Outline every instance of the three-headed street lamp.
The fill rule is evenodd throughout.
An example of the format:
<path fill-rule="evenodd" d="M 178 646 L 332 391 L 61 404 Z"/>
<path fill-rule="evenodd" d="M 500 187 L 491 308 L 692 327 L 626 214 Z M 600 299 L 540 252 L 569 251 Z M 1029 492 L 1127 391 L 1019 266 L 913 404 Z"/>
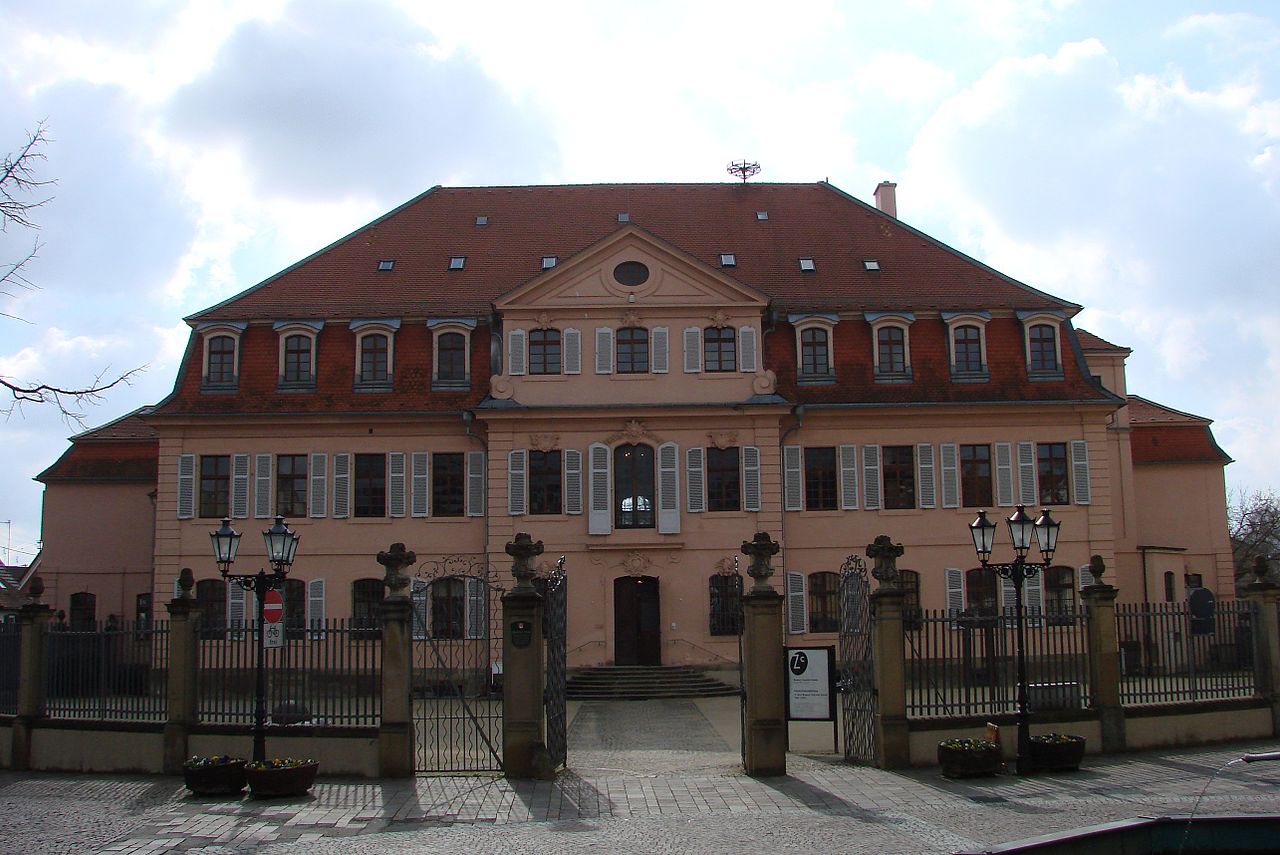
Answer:
<path fill-rule="evenodd" d="M 1014 562 L 1007 563 L 990 563 L 997 524 L 987 519 L 985 510 L 979 511 L 977 519 L 969 526 L 975 550 L 983 568 L 992 570 L 1000 577 L 1008 580 L 1014 585 L 1015 597 L 1017 691 L 1017 741 L 1016 774 L 1023 775 L 1031 773 L 1029 718 L 1027 704 L 1027 679 L 1024 631 L 1025 621 L 1023 593 L 1024 582 L 1049 566 L 1055 551 L 1060 524 L 1052 519 L 1047 508 L 1042 509 L 1041 516 L 1033 521 L 1025 512 L 1024 506 L 1019 505 L 1007 522 L 1015 554 Z M 1026 561 L 1031 544 L 1033 532 L 1042 560 L 1036 563 Z"/>
<path fill-rule="evenodd" d="M 288 528 L 282 516 L 276 516 L 273 525 L 263 533 L 267 557 L 273 568 L 270 574 L 260 568 L 257 573 L 238 575 L 229 573 L 230 565 L 235 561 L 241 534 L 230 527 L 230 518 L 223 518 L 220 528 L 210 533 L 215 559 L 222 577 L 226 582 L 235 584 L 244 590 L 256 592 L 257 614 L 257 662 L 253 740 L 253 761 L 265 761 L 266 701 L 264 614 L 264 596 L 267 591 L 282 588 L 294 559 L 300 536 Z"/>

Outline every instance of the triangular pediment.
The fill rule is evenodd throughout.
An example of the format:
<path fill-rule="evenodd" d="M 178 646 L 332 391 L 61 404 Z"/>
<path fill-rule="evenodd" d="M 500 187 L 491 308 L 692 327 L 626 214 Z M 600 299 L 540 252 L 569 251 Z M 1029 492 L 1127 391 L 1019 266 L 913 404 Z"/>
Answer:
<path fill-rule="evenodd" d="M 764 294 L 632 224 L 624 226 L 609 236 L 503 296 L 494 303 L 497 311 L 614 309 L 628 305 L 650 309 L 663 308 L 737 307 L 763 309 L 769 301 Z M 643 281 L 635 282 L 639 277 L 637 265 L 643 265 Z"/>

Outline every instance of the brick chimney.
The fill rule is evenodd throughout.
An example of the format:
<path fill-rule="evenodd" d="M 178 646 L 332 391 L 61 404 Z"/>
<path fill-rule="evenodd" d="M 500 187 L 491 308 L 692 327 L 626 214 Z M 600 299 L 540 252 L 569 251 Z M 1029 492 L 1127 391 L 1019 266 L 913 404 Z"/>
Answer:
<path fill-rule="evenodd" d="M 897 218 L 896 199 L 895 191 L 897 184 L 883 180 L 875 189 L 874 196 L 877 208 L 883 212 L 893 217 Z"/>

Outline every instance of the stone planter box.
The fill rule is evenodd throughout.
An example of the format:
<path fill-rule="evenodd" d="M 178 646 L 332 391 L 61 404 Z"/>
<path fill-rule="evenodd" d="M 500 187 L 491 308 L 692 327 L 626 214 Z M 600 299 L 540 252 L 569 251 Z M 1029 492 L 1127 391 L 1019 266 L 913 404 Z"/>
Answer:
<path fill-rule="evenodd" d="M 183 770 L 185 786 L 195 795 L 223 795 L 240 793 L 246 785 L 246 760 L 236 759 L 226 763 L 196 766 L 184 766 Z"/>
<path fill-rule="evenodd" d="M 937 758 L 944 777 L 951 778 L 969 778 L 997 774 L 1002 764 L 1002 755 L 998 745 L 980 749 L 972 748 L 955 748 L 939 744 L 937 751 Z"/>
<path fill-rule="evenodd" d="M 1078 770 L 1084 756 L 1086 744 L 1085 738 L 1080 736 L 1072 736 L 1066 741 L 1037 741 L 1034 736 L 1030 743 L 1030 757 L 1035 771 L 1071 771 Z"/>
<path fill-rule="evenodd" d="M 249 765 L 245 771 L 249 787 L 255 797 L 272 797 L 304 795 L 313 785 L 318 772 L 318 762 L 313 761 L 297 766 L 256 768 Z"/>

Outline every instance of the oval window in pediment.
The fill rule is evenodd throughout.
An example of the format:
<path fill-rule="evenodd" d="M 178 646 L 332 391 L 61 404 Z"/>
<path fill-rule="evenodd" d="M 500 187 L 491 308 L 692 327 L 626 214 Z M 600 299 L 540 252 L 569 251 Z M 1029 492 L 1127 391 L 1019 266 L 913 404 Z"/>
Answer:
<path fill-rule="evenodd" d="M 644 284 L 649 279 L 649 268 L 644 264 L 637 261 L 625 261 L 618 264 L 614 269 L 613 274 L 616 281 L 621 285 L 633 287 Z"/>

